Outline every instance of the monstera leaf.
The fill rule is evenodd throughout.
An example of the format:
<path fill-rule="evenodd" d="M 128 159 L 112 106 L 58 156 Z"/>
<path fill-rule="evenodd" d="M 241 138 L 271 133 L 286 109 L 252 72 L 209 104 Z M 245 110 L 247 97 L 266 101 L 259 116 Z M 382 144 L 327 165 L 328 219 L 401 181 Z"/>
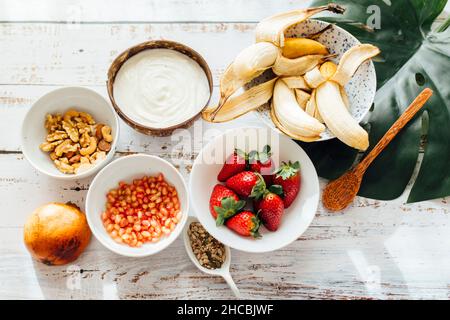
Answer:
<path fill-rule="evenodd" d="M 393 123 L 421 91 L 424 87 L 429 87 L 435 92 L 425 107 L 379 156 L 366 173 L 359 194 L 365 197 L 383 200 L 391 200 L 401 195 L 411 178 L 419 156 L 421 141 L 425 140 L 423 157 L 418 174 L 408 198 L 408 203 L 443 197 L 450 194 L 450 29 L 447 21 L 436 30 L 431 31 L 432 24 L 445 6 L 446 1 L 438 0 L 398 0 L 392 1 L 369 0 L 347 1 L 333 1 L 347 8 L 344 16 L 323 18 L 346 29 L 364 43 L 371 43 L 379 47 L 382 52 L 381 57 L 375 63 L 378 82 L 378 89 L 367 127 L 372 148 Z M 320 176 L 331 179 L 338 177 L 353 164 L 358 153 L 335 139 L 331 141 L 309 144 L 302 144 L 314 162 Z M 330 1 L 315 1 L 313 5 L 321 5 Z"/>

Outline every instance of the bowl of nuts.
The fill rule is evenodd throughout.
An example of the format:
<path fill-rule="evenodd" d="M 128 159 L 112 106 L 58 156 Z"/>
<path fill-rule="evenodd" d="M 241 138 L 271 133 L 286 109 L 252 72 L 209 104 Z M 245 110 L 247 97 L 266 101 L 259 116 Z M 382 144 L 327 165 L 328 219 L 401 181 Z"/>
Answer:
<path fill-rule="evenodd" d="M 36 101 L 25 116 L 22 127 L 22 150 L 26 158 L 37 170 L 51 177 L 62 179 L 77 179 L 89 176 L 96 172 L 112 159 L 119 132 L 118 117 L 109 102 L 96 92 L 82 87 L 66 87 L 49 92 Z"/>

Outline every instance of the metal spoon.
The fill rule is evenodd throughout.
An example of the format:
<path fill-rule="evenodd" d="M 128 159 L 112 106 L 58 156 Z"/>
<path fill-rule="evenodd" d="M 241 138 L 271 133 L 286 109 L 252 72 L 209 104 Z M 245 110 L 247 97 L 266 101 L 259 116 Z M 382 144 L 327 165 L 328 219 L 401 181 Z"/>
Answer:
<path fill-rule="evenodd" d="M 429 88 L 425 88 L 404 112 L 395 122 L 371 151 L 359 164 L 339 178 L 329 183 L 324 190 L 322 200 L 325 207 L 332 211 L 337 211 L 346 208 L 353 200 L 359 191 L 363 176 L 369 166 L 373 161 L 395 137 L 401 130 L 414 116 L 423 106 L 432 95 L 433 91 Z"/>
<path fill-rule="evenodd" d="M 189 217 L 187 221 L 186 225 L 183 231 L 183 235 L 186 251 L 189 257 L 197 268 L 204 272 L 208 274 L 215 275 L 223 277 L 237 298 L 240 298 L 240 292 L 232 278 L 229 270 L 231 261 L 231 252 L 228 246 L 224 246 L 226 255 L 225 260 L 220 268 L 214 269 L 209 269 L 202 266 L 200 264 L 193 252 L 191 246 L 190 240 L 188 234 L 189 226 L 194 222 L 199 222 L 195 217 Z"/>

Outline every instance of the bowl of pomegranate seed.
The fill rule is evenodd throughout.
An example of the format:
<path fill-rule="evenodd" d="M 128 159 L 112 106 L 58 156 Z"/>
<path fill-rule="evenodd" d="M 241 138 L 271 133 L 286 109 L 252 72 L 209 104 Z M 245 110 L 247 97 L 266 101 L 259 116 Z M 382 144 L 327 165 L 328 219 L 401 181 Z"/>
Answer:
<path fill-rule="evenodd" d="M 189 186 L 191 193 L 191 200 L 197 218 L 207 231 L 220 242 L 235 249 L 248 252 L 267 252 L 279 249 L 298 239 L 309 226 L 313 219 L 317 210 L 320 192 L 317 173 L 310 159 L 300 146 L 290 139 L 267 128 L 251 127 L 230 130 L 216 137 L 205 146 L 196 158 L 191 172 Z"/>
<path fill-rule="evenodd" d="M 106 247 L 114 252 L 125 256 L 136 257 L 141 257 L 154 254 L 166 248 L 180 235 L 187 220 L 189 208 L 189 199 L 186 185 L 182 176 L 172 164 L 158 157 L 144 154 L 137 154 L 128 156 L 115 160 L 100 171 L 91 183 L 86 200 L 86 214 L 89 225 L 95 237 Z"/>

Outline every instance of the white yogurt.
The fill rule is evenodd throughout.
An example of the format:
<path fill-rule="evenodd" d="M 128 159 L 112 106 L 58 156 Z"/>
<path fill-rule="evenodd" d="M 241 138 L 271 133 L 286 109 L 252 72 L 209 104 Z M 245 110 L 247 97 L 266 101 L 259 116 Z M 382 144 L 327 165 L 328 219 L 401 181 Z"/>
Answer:
<path fill-rule="evenodd" d="M 178 51 L 167 49 L 149 49 L 141 52 L 128 59 L 122 66 L 116 76 L 114 83 L 114 95 L 116 103 L 129 118 L 142 125 L 154 128 L 167 128 L 181 123 L 195 116 L 206 104 L 210 95 L 208 79 L 204 71 L 196 61 Z"/>

